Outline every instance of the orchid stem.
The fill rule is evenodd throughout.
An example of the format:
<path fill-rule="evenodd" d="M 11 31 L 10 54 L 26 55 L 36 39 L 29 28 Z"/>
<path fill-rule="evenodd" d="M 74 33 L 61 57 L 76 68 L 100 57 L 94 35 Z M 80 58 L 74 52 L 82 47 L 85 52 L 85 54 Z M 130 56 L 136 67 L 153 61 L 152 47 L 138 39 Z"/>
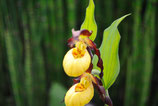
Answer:
<path fill-rule="evenodd" d="M 111 105 L 106 104 L 103 106 L 112 106 L 111 102 L 112 104 L 112 102 L 109 95 L 108 89 L 106 89 L 104 80 L 103 79 L 101 80 L 104 88 L 105 88 L 106 96 L 107 97 L 109 98 L 111 103 L 109 104 Z"/>
<path fill-rule="evenodd" d="M 109 94 L 108 90 L 106 90 L 106 96 L 110 97 Z"/>
<path fill-rule="evenodd" d="M 105 90 L 106 94 L 106 96 L 110 97 L 109 96 L 108 90 Z M 103 79 L 102 82 L 105 89 L 105 84 Z M 108 106 L 106 103 L 104 106 Z"/>
<path fill-rule="evenodd" d="M 106 96 L 110 97 L 109 96 L 109 93 L 107 89 L 106 91 Z M 106 103 L 104 106 L 108 106 Z"/>

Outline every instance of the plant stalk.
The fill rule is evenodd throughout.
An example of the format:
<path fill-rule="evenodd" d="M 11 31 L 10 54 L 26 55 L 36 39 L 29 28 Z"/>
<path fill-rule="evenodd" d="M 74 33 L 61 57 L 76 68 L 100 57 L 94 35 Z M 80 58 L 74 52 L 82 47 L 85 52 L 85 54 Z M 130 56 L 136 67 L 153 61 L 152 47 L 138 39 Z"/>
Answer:
<path fill-rule="evenodd" d="M 106 90 L 106 96 L 110 98 L 108 90 Z M 108 106 L 106 103 L 104 106 Z"/>

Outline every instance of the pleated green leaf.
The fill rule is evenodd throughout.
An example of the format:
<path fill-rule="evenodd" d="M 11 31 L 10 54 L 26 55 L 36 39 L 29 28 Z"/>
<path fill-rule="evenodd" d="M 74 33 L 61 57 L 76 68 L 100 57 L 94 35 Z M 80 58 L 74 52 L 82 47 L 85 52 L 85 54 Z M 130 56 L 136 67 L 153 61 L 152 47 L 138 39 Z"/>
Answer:
<path fill-rule="evenodd" d="M 130 14 L 126 15 L 114 21 L 108 28 L 104 30 L 103 39 L 102 43 L 99 49 L 100 49 L 101 55 L 101 57 L 103 60 L 104 71 L 103 69 L 104 74 L 103 78 L 104 84 L 105 89 L 107 89 L 113 84 L 117 77 L 119 73 L 120 68 L 120 64 L 119 60 L 118 51 L 120 39 L 120 34 L 117 28 L 119 24 L 123 19 L 129 15 Z M 94 66 L 94 68 L 98 69 L 96 65 L 98 60 L 98 59 L 95 55 L 93 60 Z"/>
<path fill-rule="evenodd" d="M 92 36 L 91 34 L 90 39 L 94 41 L 96 37 L 97 33 L 97 25 L 95 21 L 94 12 L 95 8 L 94 1 L 93 0 L 89 0 L 89 5 L 86 10 L 86 14 L 85 19 L 82 25 L 81 24 L 81 29 L 88 29 L 89 31 L 93 31 Z"/>

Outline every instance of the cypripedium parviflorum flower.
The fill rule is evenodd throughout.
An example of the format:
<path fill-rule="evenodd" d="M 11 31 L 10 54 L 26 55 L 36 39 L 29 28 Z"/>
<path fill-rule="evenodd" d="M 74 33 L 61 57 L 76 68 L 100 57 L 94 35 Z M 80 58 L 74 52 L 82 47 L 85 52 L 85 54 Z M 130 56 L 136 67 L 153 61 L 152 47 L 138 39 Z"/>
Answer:
<path fill-rule="evenodd" d="M 86 45 L 82 42 L 81 41 L 76 43 L 76 47 L 69 50 L 66 54 L 63 61 L 63 65 L 65 73 L 70 76 L 75 77 L 82 75 L 89 67 L 89 66 L 91 62 L 91 58 L 86 48 Z"/>
<path fill-rule="evenodd" d="M 91 75 L 89 73 L 85 73 L 82 77 L 80 81 L 81 82 L 74 85 L 70 88 L 66 94 L 65 98 L 65 102 L 66 106 L 85 106 L 83 105 L 88 104 L 93 97 L 94 95 L 94 90 L 92 82 Z"/>
<path fill-rule="evenodd" d="M 110 104 L 110 102 L 105 100 L 109 100 L 111 99 L 106 99 L 105 90 L 103 86 L 101 81 L 103 74 L 103 62 L 101 58 L 99 49 L 98 49 L 93 41 L 89 39 L 89 36 L 91 36 L 92 32 L 85 29 L 76 31 L 73 28 L 72 33 L 73 37 L 68 40 L 68 45 L 69 45 L 71 49 L 68 51 L 64 57 L 63 62 L 63 67 L 65 72 L 68 76 L 75 77 L 79 77 L 76 79 L 74 79 L 75 84 L 70 88 L 66 94 L 65 98 L 65 102 L 66 106 L 83 106 L 89 103 L 93 97 L 94 95 L 94 86 L 96 87 L 98 91 L 103 102 Z M 95 51 L 94 52 L 98 57 L 98 61 L 97 65 L 101 70 L 100 75 L 99 73 L 99 78 L 95 77 L 91 74 L 93 67 L 92 61 L 93 55 L 91 50 Z M 113 105 L 108 105 L 111 106 Z"/>
<path fill-rule="evenodd" d="M 73 29 L 72 28 L 72 33 L 73 37 L 68 40 L 68 44 L 72 49 L 68 51 L 66 55 L 64 57 L 63 63 L 64 71 L 65 71 L 67 75 L 74 77 L 77 77 L 81 75 L 87 70 L 90 65 L 92 56 L 92 52 L 89 50 L 94 50 L 95 54 L 98 56 L 99 60 L 97 65 L 99 66 L 97 67 L 101 67 L 101 72 L 100 77 L 104 76 L 103 75 L 102 70 L 103 70 L 102 59 L 100 57 L 100 53 L 98 49 L 96 47 L 95 43 L 91 40 L 89 38 L 90 35 L 91 37 L 92 31 L 89 31 L 85 29 L 76 31 Z M 75 48 L 74 46 L 75 44 Z"/>
<path fill-rule="evenodd" d="M 108 95 L 108 89 L 114 82 L 119 72 L 120 64 L 119 66 L 118 50 L 120 38 L 117 27 L 122 20 L 129 15 L 129 14 L 122 17 L 118 19 L 111 24 L 111 26 L 106 29 L 105 29 L 102 43 L 100 47 L 100 49 L 98 49 L 96 45 L 93 41 L 95 40 L 97 32 L 97 26 L 95 22 L 94 14 L 94 10 L 95 6 L 93 0 L 89 0 L 89 5 L 86 10 L 86 15 L 85 20 L 82 25 L 80 30 L 74 31 L 76 30 L 72 29 L 72 37 L 68 39 L 68 45 L 71 49 L 68 51 L 64 57 L 63 62 L 63 66 L 65 73 L 69 76 L 74 77 L 78 77 L 73 79 L 74 83 L 74 84 L 68 91 L 65 96 L 65 102 L 66 106 L 84 106 L 90 102 L 94 95 L 94 87 L 95 87 L 99 94 L 99 95 L 103 102 L 109 106 L 113 106 L 112 102 L 109 96 Z M 104 60 L 101 59 L 103 58 Z"/>

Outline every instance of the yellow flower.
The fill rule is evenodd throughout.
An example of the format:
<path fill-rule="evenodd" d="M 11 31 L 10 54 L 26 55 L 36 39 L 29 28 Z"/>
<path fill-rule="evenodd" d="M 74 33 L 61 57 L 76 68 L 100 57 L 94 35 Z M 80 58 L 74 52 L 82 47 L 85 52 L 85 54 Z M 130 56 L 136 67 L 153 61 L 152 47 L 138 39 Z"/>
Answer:
<path fill-rule="evenodd" d="M 94 94 L 94 90 L 92 82 L 90 75 L 90 74 L 87 73 L 83 75 L 81 79 L 80 83 L 78 83 L 74 85 L 70 88 L 66 94 L 65 98 L 65 102 L 66 106 L 83 106 L 89 103 L 92 98 L 93 98 Z"/>
<path fill-rule="evenodd" d="M 77 42 L 76 45 L 76 47 L 69 50 L 64 57 L 63 63 L 63 67 L 66 74 L 73 77 L 77 77 L 81 75 L 88 69 L 91 62 L 91 55 L 90 57 L 88 50 L 87 52 L 86 45 L 82 42 Z"/>

